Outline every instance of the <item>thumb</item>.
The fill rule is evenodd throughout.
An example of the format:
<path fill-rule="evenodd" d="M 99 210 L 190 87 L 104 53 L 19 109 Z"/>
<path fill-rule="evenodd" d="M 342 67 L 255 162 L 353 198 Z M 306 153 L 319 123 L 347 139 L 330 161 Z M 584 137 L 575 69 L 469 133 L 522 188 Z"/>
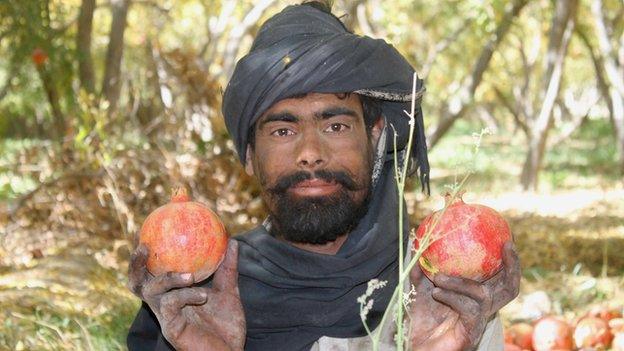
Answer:
<path fill-rule="evenodd" d="M 221 291 L 232 290 L 238 292 L 238 272 L 237 268 L 238 262 L 238 243 L 235 239 L 230 239 L 228 245 L 224 260 L 215 272 L 213 283 L 214 288 Z"/>

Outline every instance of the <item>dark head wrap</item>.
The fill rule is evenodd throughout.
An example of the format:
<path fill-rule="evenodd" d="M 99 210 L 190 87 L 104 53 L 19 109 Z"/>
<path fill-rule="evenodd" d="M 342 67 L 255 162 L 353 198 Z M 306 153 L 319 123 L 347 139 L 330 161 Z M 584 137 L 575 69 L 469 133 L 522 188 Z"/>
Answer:
<path fill-rule="evenodd" d="M 398 51 L 383 40 L 351 34 L 335 16 L 311 6 L 296 5 L 288 7 L 268 20 L 261 28 L 249 53 L 238 62 L 223 97 L 223 113 L 228 130 L 231 135 L 240 159 L 244 163 L 250 129 L 261 115 L 278 101 L 297 95 L 308 93 L 339 93 L 352 92 L 380 99 L 384 116 L 397 132 L 397 147 L 400 151 L 407 144 L 409 128 L 406 112 L 410 110 L 414 70 Z M 423 189 L 428 188 L 429 169 L 422 114 L 420 103 L 424 90 L 423 81 L 418 79 L 416 94 L 416 125 L 413 149 L 410 159 L 415 160 Z M 393 151 L 394 138 L 389 137 L 387 150 Z"/>

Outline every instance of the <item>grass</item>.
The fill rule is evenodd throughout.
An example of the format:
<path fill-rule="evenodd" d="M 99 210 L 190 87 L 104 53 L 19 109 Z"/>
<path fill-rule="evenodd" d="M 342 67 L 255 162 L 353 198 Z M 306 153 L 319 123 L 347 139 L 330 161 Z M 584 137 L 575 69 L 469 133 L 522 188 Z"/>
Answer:
<path fill-rule="evenodd" d="M 513 134 L 503 131 L 483 139 L 479 154 L 473 165 L 470 152 L 474 141 L 472 134 L 481 130 L 481 125 L 460 119 L 449 133 L 430 153 L 432 189 L 443 189 L 444 185 L 453 183 L 455 177 L 459 177 L 472 165 L 476 170 L 467 189 L 480 193 L 500 193 L 519 188 L 519 178 L 526 151 L 526 141 L 524 135 L 520 132 Z M 543 168 L 540 174 L 540 189 L 546 191 L 612 186 L 622 179 L 618 172 L 616 147 L 610 123 L 607 119 L 590 119 L 567 140 L 549 149 L 545 155 Z"/>
<path fill-rule="evenodd" d="M 23 152 L 27 149 L 40 144 L 40 141 L 24 139 L 20 140 L 10 139 L 0 140 L 0 201 L 8 201 L 17 198 L 18 196 L 34 189 L 37 185 L 36 179 L 30 176 L 25 172 L 19 172 L 15 165 L 22 167 L 28 162 Z"/>
<path fill-rule="evenodd" d="M 0 350 L 125 350 L 125 337 L 130 324 L 139 306 L 139 301 L 126 289 L 124 269 L 106 267 L 92 255 L 85 255 L 84 250 L 75 247 L 66 249 L 57 256 L 52 256 L 32 261 L 28 265 L 0 275 L 0 307 L 3 323 L 0 332 Z"/>

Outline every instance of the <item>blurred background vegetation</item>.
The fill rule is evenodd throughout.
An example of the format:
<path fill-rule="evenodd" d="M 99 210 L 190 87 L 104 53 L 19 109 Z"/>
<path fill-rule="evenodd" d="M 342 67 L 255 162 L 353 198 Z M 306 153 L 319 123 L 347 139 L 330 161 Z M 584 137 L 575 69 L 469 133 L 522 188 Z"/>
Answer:
<path fill-rule="evenodd" d="M 247 51 L 262 22 L 294 1 L 274 0 L 240 1 L 207 0 L 0 0 L 0 350 L 66 349 L 105 350 L 125 349 L 125 334 L 140 302 L 126 290 L 126 269 L 133 238 L 148 213 L 168 200 L 170 187 L 184 183 L 195 198 L 217 210 L 233 235 L 258 224 L 265 215 L 257 184 L 242 172 L 220 114 L 221 95 L 236 62 Z M 536 318 L 539 314 L 558 313 L 574 319 L 594 304 L 622 305 L 624 301 L 624 186 L 624 4 L 618 0 L 451 0 L 429 1 L 336 0 L 333 11 L 357 33 L 387 40 L 409 59 L 428 86 L 424 108 L 432 168 L 432 197 L 425 197 L 415 182 L 406 196 L 414 224 L 441 205 L 441 193 L 468 169 L 474 169 L 465 200 L 485 203 L 503 212 L 513 227 L 525 274 L 520 297 L 503 311 L 505 321 Z M 479 154 L 473 157 L 474 136 L 485 127 L 493 133 L 483 139 Z"/>

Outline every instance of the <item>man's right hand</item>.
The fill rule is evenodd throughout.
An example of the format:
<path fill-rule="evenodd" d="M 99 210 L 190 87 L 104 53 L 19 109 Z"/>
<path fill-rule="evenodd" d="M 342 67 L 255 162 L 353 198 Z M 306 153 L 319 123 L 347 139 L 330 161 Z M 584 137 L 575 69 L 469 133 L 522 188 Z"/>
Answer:
<path fill-rule="evenodd" d="M 238 246 L 235 240 L 230 239 L 224 260 L 215 273 L 211 288 L 193 287 L 194 277 L 190 272 L 185 274 L 170 272 L 155 277 L 147 271 L 146 264 L 148 253 L 147 247 L 141 244 L 132 255 L 129 268 L 129 285 L 134 294 L 147 303 L 158 319 L 162 333 L 172 346 L 179 350 L 237 351 L 243 350 L 246 330 L 245 320 L 239 293 L 237 264 L 238 260 Z"/>

